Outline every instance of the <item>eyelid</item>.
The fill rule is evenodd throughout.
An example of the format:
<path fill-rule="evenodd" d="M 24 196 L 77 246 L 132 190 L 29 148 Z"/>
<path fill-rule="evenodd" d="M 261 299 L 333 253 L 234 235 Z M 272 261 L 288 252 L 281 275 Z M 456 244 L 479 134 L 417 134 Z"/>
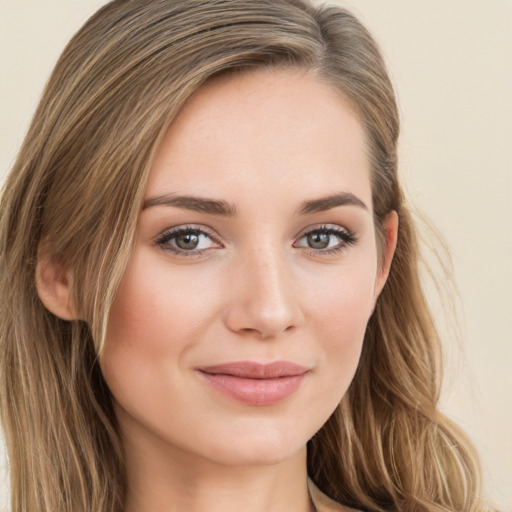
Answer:
<path fill-rule="evenodd" d="M 165 251 L 184 258 L 191 257 L 199 257 L 204 255 L 212 249 L 223 248 L 224 246 L 217 234 L 209 228 L 203 225 L 180 225 L 169 228 L 162 231 L 153 239 L 153 243 Z M 348 247 L 357 243 L 358 239 L 355 233 L 351 230 L 343 226 L 336 224 L 319 224 L 309 226 L 303 229 L 295 238 L 293 243 L 293 247 L 301 249 L 314 255 L 327 255 L 337 253 L 342 251 Z M 169 242 L 182 234 L 193 233 L 208 237 L 218 247 L 212 247 L 186 250 L 175 246 Z M 315 248 L 302 245 L 297 245 L 300 240 L 309 235 L 318 232 L 323 232 L 338 237 L 339 241 L 335 246 L 324 248 Z"/>
<path fill-rule="evenodd" d="M 315 255 L 327 255 L 341 252 L 349 246 L 355 245 L 358 241 L 356 233 L 346 227 L 335 224 L 322 224 L 318 225 L 309 226 L 300 232 L 300 233 L 295 239 L 294 246 L 307 251 Z M 329 248 L 321 249 L 317 249 L 305 246 L 296 246 L 296 243 L 308 235 L 316 232 L 324 232 L 339 237 L 340 241 L 336 246 Z"/>
<path fill-rule="evenodd" d="M 205 254 L 205 252 L 215 248 L 215 247 L 208 248 L 187 250 L 181 249 L 172 245 L 168 242 L 182 234 L 189 233 L 196 233 L 201 235 L 205 235 L 216 244 L 221 247 L 223 247 L 223 245 L 219 238 L 213 230 L 203 225 L 178 225 L 161 231 L 153 240 L 153 243 L 158 246 L 163 250 L 179 256 L 188 257 L 199 256 Z"/>
<path fill-rule="evenodd" d="M 345 234 L 349 236 L 355 237 L 355 234 L 352 230 L 340 225 L 336 224 L 316 224 L 308 226 L 300 231 L 298 235 L 296 235 L 295 239 L 299 239 L 313 232 L 319 231 L 330 232 L 336 232 Z"/>

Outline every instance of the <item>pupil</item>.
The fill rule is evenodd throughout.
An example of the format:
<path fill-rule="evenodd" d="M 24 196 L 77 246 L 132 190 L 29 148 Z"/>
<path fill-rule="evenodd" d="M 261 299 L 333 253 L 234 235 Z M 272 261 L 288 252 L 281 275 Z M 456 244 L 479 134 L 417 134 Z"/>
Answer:
<path fill-rule="evenodd" d="M 193 249 L 197 247 L 199 240 L 199 235 L 192 233 L 180 235 L 176 238 L 176 245 L 181 249 Z"/>
<path fill-rule="evenodd" d="M 330 235 L 326 233 L 315 233 L 307 236 L 308 241 L 308 245 L 312 248 L 319 249 L 323 249 L 328 247 L 329 243 Z"/>

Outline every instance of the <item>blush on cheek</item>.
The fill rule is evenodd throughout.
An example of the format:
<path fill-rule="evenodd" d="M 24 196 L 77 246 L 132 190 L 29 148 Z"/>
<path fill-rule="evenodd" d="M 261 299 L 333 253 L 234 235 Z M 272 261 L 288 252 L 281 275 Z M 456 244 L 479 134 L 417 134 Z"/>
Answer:
<path fill-rule="evenodd" d="M 353 375 L 357 367 L 361 351 L 367 324 L 373 308 L 372 304 L 373 298 L 371 291 L 371 286 L 363 285 L 364 286 L 347 287 L 327 304 L 324 304 L 322 318 L 324 322 L 324 341 L 327 354 L 332 354 L 346 366 L 346 371 Z"/>
<path fill-rule="evenodd" d="M 340 375 L 346 375 L 350 381 L 358 365 L 364 339 L 365 329 L 357 326 L 357 328 L 347 329 L 342 327 L 332 330 L 329 338 L 325 340 L 325 349 L 327 354 L 337 362 L 341 371 Z"/>

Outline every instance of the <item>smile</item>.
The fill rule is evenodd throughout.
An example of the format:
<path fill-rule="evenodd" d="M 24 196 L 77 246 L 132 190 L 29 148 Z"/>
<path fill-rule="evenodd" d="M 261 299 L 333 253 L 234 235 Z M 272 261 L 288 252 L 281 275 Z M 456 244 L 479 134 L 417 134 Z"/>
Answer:
<path fill-rule="evenodd" d="M 280 361 L 269 364 L 263 364 L 242 361 L 200 368 L 199 371 L 204 380 L 212 387 L 226 396 L 249 405 L 260 406 L 274 405 L 284 400 L 297 390 L 308 373 L 308 369 L 297 364 L 285 361 Z"/>

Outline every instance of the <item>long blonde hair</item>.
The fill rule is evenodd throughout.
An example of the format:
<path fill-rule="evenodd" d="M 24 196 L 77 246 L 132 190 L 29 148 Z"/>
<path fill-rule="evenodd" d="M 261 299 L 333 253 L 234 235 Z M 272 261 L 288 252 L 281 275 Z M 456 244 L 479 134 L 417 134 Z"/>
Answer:
<path fill-rule="evenodd" d="M 337 501 L 366 510 L 480 512 L 480 473 L 476 456 L 462 432 L 436 409 L 440 390 L 440 343 L 419 282 L 417 235 L 398 182 L 396 148 L 400 124 L 393 89 L 375 41 L 352 14 L 336 6 L 315 6 L 302 0 L 113 0 L 94 15 L 69 43 L 53 71 L 16 162 L 6 182 L 0 204 L 0 388 L 1 412 L 10 463 L 12 511 L 122 512 L 126 488 L 123 455 L 110 394 L 96 362 L 104 342 L 109 310 L 130 254 L 149 169 L 159 142 L 185 102 L 209 79 L 219 74 L 261 68 L 298 67 L 311 70 L 344 94 L 356 108 L 368 136 L 372 168 L 372 187 L 377 237 L 382 244 L 382 222 L 388 212 L 397 210 L 400 221 L 398 244 L 390 275 L 367 329 L 361 361 L 354 380 L 334 414 L 308 444 L 308 472 L 320 489 Z M 39 300 L 35 284 L 35 266 L 42 246 L 73 270 L 73 302 L 79 306 L 81 320 L 68 322 L 52 315 Z"/>

